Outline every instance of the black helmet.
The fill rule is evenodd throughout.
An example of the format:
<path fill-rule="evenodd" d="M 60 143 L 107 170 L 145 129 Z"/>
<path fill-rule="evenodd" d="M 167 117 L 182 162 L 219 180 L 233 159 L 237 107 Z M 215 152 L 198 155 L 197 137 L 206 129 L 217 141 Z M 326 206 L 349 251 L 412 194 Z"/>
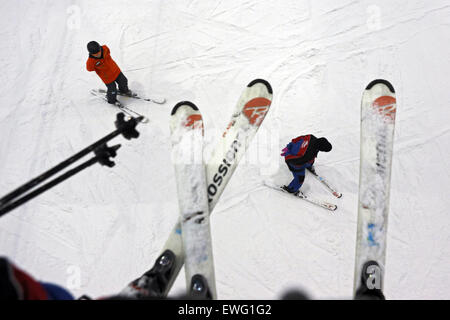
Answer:
<path fill-rule="evenodd" d="M 315 143 L 318 150 L 320 151 L 327 152 L 331 151 L 332 147 L 332 146 L 328 141 L 326 138 L 322 137 L 322 138 L 317 139 Z"/>
<path fill-rule="evenodd" d="M 90 54 L 94 54 L 98 53 L 101 49 L 101 47 L 98 42 L 94 41 L 92 41 L 87 44 L 87 50 L 88 50 Z"/>

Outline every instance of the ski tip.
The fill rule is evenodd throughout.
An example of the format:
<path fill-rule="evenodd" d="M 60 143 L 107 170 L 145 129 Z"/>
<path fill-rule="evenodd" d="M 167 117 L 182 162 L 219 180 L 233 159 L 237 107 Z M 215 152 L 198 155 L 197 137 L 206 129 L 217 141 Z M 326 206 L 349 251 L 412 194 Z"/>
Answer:
<path fill-rule="evenodd" d="M 247 87 L 251 87 L 256 84 L 259 83 L 260 83 L 264 84 L 267 88 L 268 92 L 271 94 L 273 94 L 272 88 L 268 81 L 267 81 L 263 79 L 256 79 L 252 81 L 247 85 Z"/>
<path fill-rule="evenodd" d="M 198 111 L 199 110 L 197 106 L 193 103 L 189 101 L 182 101 L 178 103 L 174 106 L 174 107 L 171 112 L 171 115 L 174 115 L 179 108 L 184 105 L 189 106 L 194 110 Z"/>
<path fill-rule="evenodd" d="M 367 85 L 366 90 L 370 90 L 371 88 L 377 84 L 383 84 L 387 86 L 392 93 L 396 93 L 395 92 L 393 85 L 388 81 L 383 79 L 377 79 L 375 80 L 374 80 Z"/>

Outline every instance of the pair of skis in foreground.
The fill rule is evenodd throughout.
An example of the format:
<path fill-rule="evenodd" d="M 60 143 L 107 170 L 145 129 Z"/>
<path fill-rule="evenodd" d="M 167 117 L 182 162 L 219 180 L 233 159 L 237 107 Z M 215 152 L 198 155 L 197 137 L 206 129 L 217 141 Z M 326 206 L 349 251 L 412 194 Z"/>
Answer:
<path fill-rule="evenodd" d="M 134 297 L 166 297 L 184 263 L 185 267 L 188 295 L 193 298 L 208 299 L 216 299 L 216 295 L 212 252 L 209 222 L 209 217 L 241 159 L 269 110 L 272 99 L 272 88 L 266 80 L 256 79 L 249 83 L 241 95 L 229 122 L 207 164 L 202 163 L 203 125 L 200 110 L 192 102 L 182 102 L 176 105 L 171 114 L 171 136 L 179 202 L 180 217 L 170 234 L 161 253 L 152 269 L 134 281 L 121 292 L 122 295 Z"/>

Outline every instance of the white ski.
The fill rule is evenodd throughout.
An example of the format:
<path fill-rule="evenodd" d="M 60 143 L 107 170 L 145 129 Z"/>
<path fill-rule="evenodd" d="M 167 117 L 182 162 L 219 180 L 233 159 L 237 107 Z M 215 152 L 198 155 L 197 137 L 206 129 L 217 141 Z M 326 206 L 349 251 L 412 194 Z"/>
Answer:
<path fill-rule="evenodd" d="M 149 119 L 141 114 L 133 110 L 119 102 L 115 103 L 117 104 L 112 104 L 110 105 L 118 108 L 130 117 L 141 117 L 143 118 L 141 122 L 144 123 L 148 123 Z M 107 102 L 108 101 L 105 95 L 106 90 L 105 93 L 100 93 L 99 90 L 92 89 L 90 92 L 93 95 L 101 98 Z"/>
<path fill-rule="evenodd" d="M 166 100 L 165 98 L 144 98 L 142 97 L 138 94 L 134 92 L 131 92 L 131 94 L 124 94 L 118 91 L 117 94 L 118 95 L 122 96 L 146 101 L 151 102 L 158 104 L 163 104 L 167 101 Z M 100 93 L 106 94 L 107 90 L 103 89 L 99 89 L 95 91 L 97 91 Z"/>
<path fill-rule="evenodd" d="M 396 109 L 396 100 L 394 88 L 388 81 L 379 79 L 371 82 L 366 88 L 363 94 L 361 106 L 361 136 L 359 196 L 355 265 L 354 294 L 361 286 L 365 286 L 369 289 L 383 289 L 386 248 L 386 239 L 389 205 L 390 183 Z M 369 283 L 361 283 L 363 266 L 370 261 L 375 261 L 379 266 L 373 265 L 370 269 Z"/>
<path fill-rule="evenodd" d="M 315 199 L 308 196 L 301 192 L 297 194 L 290 193 L 285 190 L 280 186 L 268 181 L 263 181 L 264 185 L 273 189 L 284 192 L 285 193 L 306 201 L 317 206 L 319 206 L 323 208 L 331 211 L 335 211 L 338 207 L 335 205 L 322 200 Z"/>
<path fill-rule="evenodd" d="M 185 269 L 188 294 L 195 296 L 196 292 L 191 293 L 191 288 L 197 291 L 202 291 L 206 286 L 206 298 L 217 299 L 215 284 L 214 269 L 209 214 L 205 168 L 203 161 L 203 121 L 200 111 L 193 103 L 186 101 L 177 104 L 172 110 L 170 123 L 172 150 L 172 160 L 175 170 L 182 236 L 183 249 L 185 254 Z M 196 275 L 201 275 L 205 284 L 198 282 Z"/>

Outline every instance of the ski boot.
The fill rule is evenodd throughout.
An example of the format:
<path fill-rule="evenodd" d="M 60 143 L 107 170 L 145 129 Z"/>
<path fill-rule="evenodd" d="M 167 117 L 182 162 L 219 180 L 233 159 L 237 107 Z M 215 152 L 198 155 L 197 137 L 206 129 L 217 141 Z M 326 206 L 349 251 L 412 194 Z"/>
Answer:
<path fill-rule="evenodd" d="M 138 94 L 134 92 L 129 89 L 126 91 L 119 91 L 120 93 L 120 95 L 131 97 L 136 97 L 137 95 Z"/>
<path fill-rule="evenodd" d="M 284 184 L 281 188 L 287 192 L 292 194 L 296 196 L 297 196 L 301 193 L 298 189 L 298 191 L 294 191 L 289 188 L 289 187 L 285 185 Z"/>

